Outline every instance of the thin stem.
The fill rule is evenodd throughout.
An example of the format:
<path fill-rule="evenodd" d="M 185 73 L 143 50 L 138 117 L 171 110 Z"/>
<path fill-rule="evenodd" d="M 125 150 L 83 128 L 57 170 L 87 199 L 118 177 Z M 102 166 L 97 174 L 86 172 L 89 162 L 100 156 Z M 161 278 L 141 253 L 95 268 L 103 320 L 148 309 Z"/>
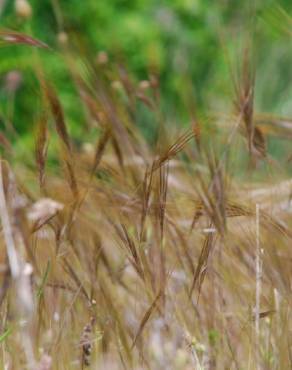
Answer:
<path fill-rule="evenodd" d="M 260 335 L 260 306 L 261 284 L 261 274 L 262 270 L 261 261 L 260 236 L 260 206 L 257 202 L 256 207 L 256 262 L 256 291 L 255 314 L 255 338 L 256 360 L 256 369 L 260 370 L 260 351 L 259 347 Z"/>

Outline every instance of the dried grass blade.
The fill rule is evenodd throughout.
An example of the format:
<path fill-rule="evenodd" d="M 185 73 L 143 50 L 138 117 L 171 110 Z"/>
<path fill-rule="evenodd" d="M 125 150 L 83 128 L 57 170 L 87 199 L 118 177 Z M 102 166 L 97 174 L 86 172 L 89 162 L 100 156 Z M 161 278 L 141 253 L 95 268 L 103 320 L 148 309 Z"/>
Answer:
<path fill-rule="evenodd" d="M 46 269 L 42 278 L 41 283 L 38 289 L 37 294 L 37 298 L 40 299 L 42 297 L 45 285 L 47 281 L 49 274 L 51 266 L 50 261 L 48 261 L 46 268 Z"/>
<path fill-rule="evenodd" d="M 139 235 L 140 244 L 143 240 L 144 236 L 144 230 L 146 217 L 149 209 L 150 195 L 151 195 L 153 176 L 153 167 L 152 165 L 150 172 L 147 167 L 146 169 L 143 182 L 142 197 L 142 210 L 141 214 L 140 231 L 140 237 Z"/>
<path fill-rule="evenodd" d="M 97 167 L 98 167 L 104 152 L 107 144 L 111 136 L 111 130 L 107 127 L 103 133 L 99 140 L 96 148 L 94 161 L 91 172 L 92 176 L 96 171 Z"/>
<path fill-rule="evenodd" d="M 129 346 L 125 328 L 123 328 L 123 326 L 122 321 L 113 301 L 111 296 L 110 295 L 110 289 L 107 289 L 107 287 L 105 281 L 100 281 L 100 282 L 99 286 L 106 303 L 108 309 L 116 323 L 118 330 L 119 338 L 125 351 L 127 358 L 131 365 L 132 361 L 131 350 Z"/>
<path fill-rule="evenodd" d="M 156 307 L 157 303 L 160 298 L 162 294 L 162 290 L 160 290 L 156 296 L 152 303 L 145 313 L 139 325 L 139 327 L 133 341 L 131 348 L 132 349 L 134 348 L 137 342 L 137 341 L 141 335 L 151 315 Z"/>
<path fill-rule="evenodd" d="M 78 286 L 81 292 L 82 292 L 84 296 L 88 301 L 90 304 L 91 302 L 90 298 L 82 283 L 74 270 L 70 264 L 65 258 L 64 260 L 64 264 L 66 269 L 69 274 L 73 279 L 76 284 L 77 288 Z"/>
<path fill-rule="evenodd" d="M 158 216 L 160 227 L 160 234 L 161 240 L 163 240 L 164 230 L 164 223 L 166 206 L 166 202 L 168 186 L 169 165 L 169 163 L 166 163 L 166 166 L 164 166 L 160 167 L 159 172 L 159 212 Z"/>
<path fill-rule="evenodd" d="M 124 160 L 121 148 L 120 147 L 119 143 L 115 136 L 113 135 L 111 139 L 112 145 L 119 164 L 122 169 L 124 168 Z"/>
<path fill-rule="evenodd" d="M 206 272 L 208 261 L 208 259 L 214 243 L 214 237 L 213 233 L 209 233 L 206 237 L 204 241 L 203 247 L 200 255 L 198 263 L 193 279 L 190 291 L 189 292 L 189 296 L 190 298 L 196 285 L 198 282 L 198 298 L 200 295 L 201 289 L 204 279 Z"/>

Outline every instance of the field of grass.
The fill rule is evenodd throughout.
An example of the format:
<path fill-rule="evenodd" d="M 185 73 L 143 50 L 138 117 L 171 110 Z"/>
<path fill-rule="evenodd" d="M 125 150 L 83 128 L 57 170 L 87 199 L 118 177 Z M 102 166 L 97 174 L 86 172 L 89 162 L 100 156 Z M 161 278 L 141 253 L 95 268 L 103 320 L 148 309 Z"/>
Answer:
<path fill-rule="evenodd" d="M 101 53 L 96 61 L 78 55 L 63 34 L 61 53 L 70 83 L 78 94 L 75 103 L 83 112 L 84 135 L 72 138 L 57 89 L 47 77 L 39 53 L 54 53 L 45 44 L 22 33 L 0 31 L 2 43 L 30 49 L 33 68 L 40 98 L 36 103 L 35 146 L 34 152 L 22 141 L 20 145 L 9 140 L 18 136 L 9 120 L 0 136 L 1 151 L 0 174 L 1 261 L 0 268 L 0 365 L 2 369 L 62 370 L 73 369 L 148 369 L 152 370 L 265 369 L 285 370 L 292 368 L 291 273 L 292 180 L 288 177 L 292 159 L 291 154 L 292 120 L 256 112 L 254 106 L 254 72 L 248 47 L 243 51 L 240 72 L 234 77 L 234 93 L 231 111 L 199 118 L 195 109 L 190 109 L 188 128 L 173 124 L 160 108 L 159 77 L 153 73 L 146 80 L 136 81 L 123 63 L 109 63 L 107 54 Z M 146 141 L 143 126 L 146 115 L 152 123 L 151 137 Z M 11 94 L 17 86 L 18 76 L 13 74 L 8 81 Z M 275 156 L 270 152 L 270 144 L 280 148 Z"/>

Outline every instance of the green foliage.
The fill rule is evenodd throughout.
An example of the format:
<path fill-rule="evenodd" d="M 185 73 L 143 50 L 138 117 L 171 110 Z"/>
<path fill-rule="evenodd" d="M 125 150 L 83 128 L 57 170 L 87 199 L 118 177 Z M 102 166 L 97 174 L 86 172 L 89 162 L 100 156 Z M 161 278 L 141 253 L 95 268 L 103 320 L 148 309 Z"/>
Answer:
<path fill-rule="evenodd" d="M 214 329 L 212 329 L 208 332 L 208 336 L 209 342 L 211 346 L 215 346 L 220 338 L 220 335 L 218 331 Z"/>
<path fill-rule="evenodd" d="M 41 58 L 44 65 L 44 72 L 56 85 L 69 122 L 75 137 L 85 128 L 81 121 L 82 114 L 77 94 L 70 80 L 62 57 L 59 53 L 60 47 L 60 36 L 65 32 L 76 49 L 94 59 L 99 51 L 104 50 L 108 53 L 111 61 L 123 61 L 129 71 L 139 80 L 147 79 L 150 72 L 154 72 L 160 76 L 160 87 L 162 91 L 162 110 L 177 123 L 182 124 L 189 122 L 189 106 L 195 106 L 199 114 L 226 110 L 226 96 L 233 95 L 233 86 L 229 69 L 236 70 L 247 33 L 251 33 L 257 51 L 256 62 L 258 74 L 256 89 L 256 105 L 259 111 L 275 112 L 284 115 L 292 113 L 289 102 L 292 97 L 289 81 L 291 76 L 291 54 L 286 44 L 290 36 L 284 31 L 289 28 L 289 14 L 292 8 L 290 1 L 257 1 L 256 5 L 248 1 L 229 1 L 177 0 L 173 1 L 135 0 L 130 1 L 118 0 L 105 1 L 87 0 L 86 3 L 75 0 L 70 1 L 50 0 L 31 0 L 32 16 L 24 19 L 15 13 L 14 1 L 8 1 L 2 12 L 2 27 L 26 32 L 49 44 L 53 50 L 35 53 L 20 46 L 5 47 L 0 50 L 0 72 L 3 77 L 11 70 L 21 70 L 23 82 L 15 95 L 13 117 L 6 118 L 12 120 L 17 131 L 21 136 L 31 131 L 38 112 L 37 108 L 40 97 L 39 88 L 35 78 L 37 58 Z M 0 97 L 0 113 L 3 121 L 7 114 L 9 98 L 3 88 Z M 151 137 L 152 124 L 151 119 L 142 113 L 143 126 L 147 136 Z"/>

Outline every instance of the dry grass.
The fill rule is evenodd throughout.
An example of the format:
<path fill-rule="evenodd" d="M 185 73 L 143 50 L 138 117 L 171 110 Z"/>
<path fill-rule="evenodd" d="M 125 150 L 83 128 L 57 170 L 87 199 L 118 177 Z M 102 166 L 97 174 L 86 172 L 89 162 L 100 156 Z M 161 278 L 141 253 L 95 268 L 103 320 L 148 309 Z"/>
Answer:
<path fill-rule="evenodd" d="M 181 133 L 165 124 L 159 111 L 159 96 L 157 79 L 152 75 L 145 89 L 131 81 L 123 66 L 114 70 L 120 80 L 122 95 L 110 87 L 109 72 L 87 62 L 85 77 L 76 67 L 74 51 L 67 47 L 63 52 L 82 104 L 92 132 L 99 131 L 97 142 L 86 143 L 85 149 L 78 149 L 70 137 L 61 103 L 52 85 L 41 76 L 41 63 L 37 67 L 44 109 L 37 124 L 35 167 L 10 161 L 12 149 L 4 134 L 0 176 L 1 251 L 0 323 L 1 369 L 11 369 L 136 369 L 287 369 L 292 366 L 291 307 L 291 181 L 272 182 L 270 176 L 263 177 L 261 185 L 251 182 L 248 175 L 264 162 L 275 172 L 278 168 L 266 152 L 264 133 L 258 126 L 284 120 L 255 114 L 253 100 L 253 79 L 244 67 L 242 89 L 236 90 L 236 112 L 228 118 L 219 135 L 211 135 L 197 119 L 192 128 Z M 138 100 L 151 109 L 159 125 L 156 147 L 148 146 L 135 125 L 135 106 Z M 252 159 L 244 182 L 232 177 L 229 163 L 233 151 L 247 152 Z M 47 167 L 49 134 L 60 143 L 59 165 L 54 168 Z M 14 34 L 13 43 L 18 38 L 25 43 L 26 37 Z M 260 290 L 256 309 L 256 287 L 258 283 Z M 256 203 L 261 206 L 256 221 Z M 260 263 L 262 267 L 261 275 L 255 265 Z M 248 140 L 246 148 L 240 133 Z M 256 264 L 257 249 L 261 254 Z M 30 44 L 38 42 L 28 38 Z M 210 149 L 210 141 L 216 149 Z M 286 125 L 283 130 L 292 130 Z"/>

